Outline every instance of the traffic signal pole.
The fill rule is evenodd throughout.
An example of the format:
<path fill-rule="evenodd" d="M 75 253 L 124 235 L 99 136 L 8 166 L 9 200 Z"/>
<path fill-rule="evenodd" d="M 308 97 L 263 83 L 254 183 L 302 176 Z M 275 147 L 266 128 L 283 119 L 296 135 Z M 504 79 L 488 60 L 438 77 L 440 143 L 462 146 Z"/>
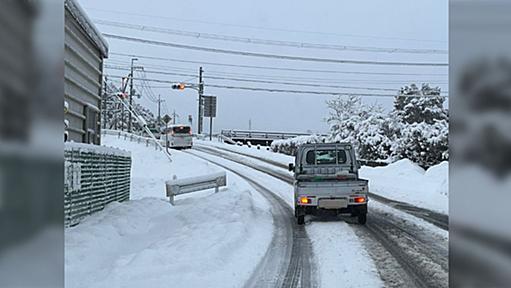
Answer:
<path fill-rule="evenodd" d="M 204 86 L 202 77 L 203 71 L 202 67 L 200 67 L 199 70 L 199 78 L 198 95 L 199 99 L 198 100 L 198 122 L 198 134 L 202 134 L 203 122 L 203 116 L 202 118 L 203 112 L 203 99 Z"/>

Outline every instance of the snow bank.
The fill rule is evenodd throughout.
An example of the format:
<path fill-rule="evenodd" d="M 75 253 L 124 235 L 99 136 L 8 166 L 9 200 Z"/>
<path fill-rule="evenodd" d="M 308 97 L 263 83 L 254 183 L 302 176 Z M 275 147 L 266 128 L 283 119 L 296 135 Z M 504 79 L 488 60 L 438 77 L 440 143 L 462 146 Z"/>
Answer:
<path fill-rule="evenodd" d="M 416 164 L 407 159 L 403 159 L 384 167 L 371 167 L 363 166 L 360 171 L 360 176 L 369 180 L 369 188 L 371 192 L 392 199 L 412 204 L 421 207 L 447 214 L 448 210 L 448 162 L 443 162 L 437 165 L 431 167 L 426 171 Z"/>
<path fill-rule="evenodd" d="M 79 225 L 66 230 L 66 254 L 65 259 L 66 287 L 240 287 L 249 277 L 271 241 L 272 227 L 272 217 L 264 200 L 254 198 L 251 191 L 242 189 L 234 184 L 227 189 L 198 198 L 186 198 L 174 207 L 162 199 L 151 198 L 111 204 L 104 210 L 88 218 Z"/>
<path fill-rule="evenodd" d="M 183 152 L 173 151 L 173 163 L 169 162 L 163 154 L 152 147 L 107 135 L 102 138 L 105 144 L 130 151 L 132 155 L 132 200 L 121 203 L 115 202 L 110 204 L 103 210 L 86 218 L 77 226 L 65 230 L 65 287 L 138 287 L 242 287 L 267 250 L 272 238 L 273 228 L 269 203 L 247 183 L 232 173 L 227 173 L 228 186 L 216 193 L 211 189 L 177 197 L 176 206 L 171 206 L 165 198 L 165 180 L 201 175 L 222 170 Z"/>
<path fill-rule="evenodd" d="M 140 199 L 144 197 L 151 197 L 166 198 L 166 194 L 165 181 L 172 180 L 175 175 L 177 179 L 199 176 L 221 171 L 222 170 L 204 161 L 200 161 L 193 157 L 179 151 L 171 150 L 173 163 L 170 163 L 162 151 L 156 150 L 153 145 L 145 146 L 145 143 L 132 142 L 123 138 L 112 135 L 104 135 L 102 139 L 103 145 L 117 147 L 131 152 L 132 160 L 132 168 L 131 199 Z"/>

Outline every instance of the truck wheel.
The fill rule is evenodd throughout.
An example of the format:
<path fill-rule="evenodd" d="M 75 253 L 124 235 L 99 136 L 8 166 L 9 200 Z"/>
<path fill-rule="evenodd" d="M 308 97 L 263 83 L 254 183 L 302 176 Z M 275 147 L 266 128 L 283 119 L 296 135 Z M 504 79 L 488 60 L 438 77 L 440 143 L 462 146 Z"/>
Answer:
<path fill-rule="evenodd" d="M 363 225 L 365 224 L 367 219 L 366 218 L 366 213 L 361 213 L 358 215 L 358 219 L 357 219 L 359 224 Z"/>
<path fill-rule="evenodd" d="M 299 225 L 303 225 L 305 221 L 304 222 L 305 215 L 299 215 L 301 216 L 297 216 L 297 224 Z"/>

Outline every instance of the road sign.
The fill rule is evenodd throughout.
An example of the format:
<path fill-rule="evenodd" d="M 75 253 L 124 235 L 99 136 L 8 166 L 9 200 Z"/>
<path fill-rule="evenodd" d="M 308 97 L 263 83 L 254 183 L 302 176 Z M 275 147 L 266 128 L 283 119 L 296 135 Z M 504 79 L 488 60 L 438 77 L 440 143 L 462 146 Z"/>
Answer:
<path fill-rule="evenodd" d="M 163 116 L 163 120 L 166 124 L 171 121 L 172 118 L 167 114 Z"/>
<path fill-rule="evenodd" d="M 203 96 L 204 106 L 204 117 L 216 117 L 216 96 Z"/>

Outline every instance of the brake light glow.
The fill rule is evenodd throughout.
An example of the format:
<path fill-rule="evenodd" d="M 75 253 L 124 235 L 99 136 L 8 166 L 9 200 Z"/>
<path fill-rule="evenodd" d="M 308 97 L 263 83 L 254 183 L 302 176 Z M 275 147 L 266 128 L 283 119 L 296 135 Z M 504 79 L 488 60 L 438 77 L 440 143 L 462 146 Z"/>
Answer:
<path fill-rule="evenodd" d="M 302 204 L 309 204 L 311 203 L 311 199 L 310 199 L 306 197 L 300 197 L 299 202 Z"/>
<path fill-rule="evenodd" d="M 355 197 L 354 200 L 355 203 L 364 203 L 366 202 L 366 198 L 364 197 Z"/>

